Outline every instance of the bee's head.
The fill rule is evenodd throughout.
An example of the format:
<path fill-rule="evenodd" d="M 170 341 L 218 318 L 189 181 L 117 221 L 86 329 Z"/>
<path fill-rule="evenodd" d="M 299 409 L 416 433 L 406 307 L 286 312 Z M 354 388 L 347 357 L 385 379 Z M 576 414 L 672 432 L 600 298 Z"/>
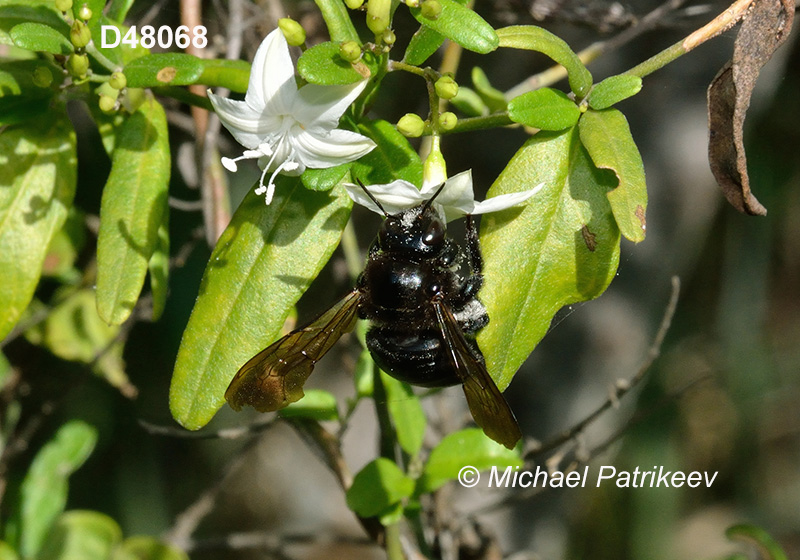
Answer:
<path fill-rule="evenodd" d="M 445 222 L 431 204 L 431 199 L 424 204 L 386 217 L 378 234 L 378 243 L 381 250 L 392 252 L 396 251 L 416 253 L 422 256 L 432 256 L 438 254 L 445 245 L 446 233 L 446 226 Z"/>

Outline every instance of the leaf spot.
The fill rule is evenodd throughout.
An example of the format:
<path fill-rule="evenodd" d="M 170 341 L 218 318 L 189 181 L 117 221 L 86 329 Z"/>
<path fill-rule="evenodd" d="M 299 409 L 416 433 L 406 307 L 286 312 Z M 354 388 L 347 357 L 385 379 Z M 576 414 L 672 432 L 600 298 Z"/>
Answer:
<path fill-rule="evenodd" d="M 646 232 L 646 223 L 645 210 L 641 205 L 637 205 L 635 215 L 640 221 L 642 230 Z"/>
<path fill-rule="evenodd" d="M 172 81 L 175 77 L 177 73 L 177 68 L 170 66 L 168 66 L 163 68 L 158 72 L 156 77 L 158 81 L 164 83 L 168 83 Z"/>
<path fill-rule="evenodd" d="M 581 229 L 581 233 L 584 241 L 587 247 L 590 252 L 594 252 L 596 248 L 597 244 L 596 239 L 596 235 L 589 230 L 588 226 L 584 224 Z"/>

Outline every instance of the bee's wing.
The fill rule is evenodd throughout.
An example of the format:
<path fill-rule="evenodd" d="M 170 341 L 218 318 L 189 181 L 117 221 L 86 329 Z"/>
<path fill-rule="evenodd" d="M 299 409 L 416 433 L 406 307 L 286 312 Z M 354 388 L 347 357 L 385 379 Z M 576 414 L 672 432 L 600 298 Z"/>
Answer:
<path fill-rule="evenodd" d="M 474 351 L 470 348 L 454 316 L 446 304 L 439 299 L 434 299 L 432 303 L 448 354 L 455 371 L 462 383 L 469 409 L 475 421 L 489 437 L 511 450 L 522 437 L 520 429 L 512 411 L 503 396 L 490 376 L 484 364 L 474 355 Z"/>
<path fill-rule="evenodd" d="M 247 404 L 261 412 L 276 411 L 303 397 L 303 385 L 317 363 L 331 348 L 344 333 L 352 330 L 357 320 L 357 309 L 362 296 L 358 290 L 354 290 L 309 324 L 286 335 L 253 357 L 239 369 L 225 393 L 225 398 L 232 408 L 237 411 Z"/>

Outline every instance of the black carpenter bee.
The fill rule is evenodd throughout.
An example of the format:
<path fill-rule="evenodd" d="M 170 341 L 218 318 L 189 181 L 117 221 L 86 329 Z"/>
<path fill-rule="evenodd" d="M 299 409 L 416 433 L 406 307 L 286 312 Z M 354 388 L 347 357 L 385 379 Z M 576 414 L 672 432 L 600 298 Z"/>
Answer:
<path fill-rule="evenodd" d="M 442 188 L 423 204 L 389 215 L 369 191 L 364 190 L 382 211 L 385 219 L 370 249 L 365 269 L 359 277 L 355 289 L 309 324 L 286 335 L 256 355 L 240 368 L 225 393 L 226 400 L 235 411 L 248 404 L 262 412 L 278 410 L 303 397 L 303 385 L 317 363 L 344 333 L 352 330 L 358 318 L 369 320 L 370 326 L 366 338 L 368 349 L 379 367 L 397 379 L 422 387 L 438 387 L 462 384 L 472 417 L 489 437 L 512 449 L 522 436 L 512 411 L 487 371 L 483 357 L 473 337 L 490 319 L 476 296 L 482 284 L 482 262 L 475 223 L 470 215 L 466 217 L 466 252 L 447 236 L 445 222 L 431 203 Z"/>

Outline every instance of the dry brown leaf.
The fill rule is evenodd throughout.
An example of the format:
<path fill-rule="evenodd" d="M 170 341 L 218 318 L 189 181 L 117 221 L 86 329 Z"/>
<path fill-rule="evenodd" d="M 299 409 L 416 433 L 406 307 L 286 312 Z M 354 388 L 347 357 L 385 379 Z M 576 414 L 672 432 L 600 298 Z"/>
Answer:
<path fill-rule="evenodd" d="M 733 57 L 716 76 L 708 90 L 709 124 L 709 158 L 711 169 L 726 198 L 740 212 L 755 215 L 766 215 L 767 211 L 751 192 L 743 140 L 743 124 L 760 69 L 769 61 L 775 51 L 789 35 L 795 10 L 794 0 L 756 0 L 744 19 L 736 40 Z"/>

